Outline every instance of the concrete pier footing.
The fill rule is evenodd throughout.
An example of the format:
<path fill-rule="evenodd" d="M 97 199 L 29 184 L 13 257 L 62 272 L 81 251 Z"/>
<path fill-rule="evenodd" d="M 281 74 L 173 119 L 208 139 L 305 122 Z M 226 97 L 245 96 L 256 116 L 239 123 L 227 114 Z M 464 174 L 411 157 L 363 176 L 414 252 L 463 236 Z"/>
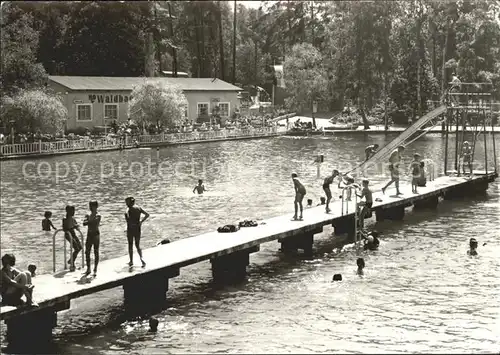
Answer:
<path fill-rule="evenodd" d="M 163 305 L 166 300 L 166 294 L 169 288 L 169 279 L 179 276 L 179 268 L 176 269 L 171 269 L 156 271 L 145 274 L 139 274 L 141 277 L 135 277 L 125 281 L 123 285 L 124 295 L 124 304 L 127 311 L 141 311 L 149 307 L 153 308 Z"/>
<path fill-rule="evenodd" d="M 349 237 L 353 237 L 355 233 L 355 219 L 354 215 L 349 215 L 338 219 L 333 222 L 332 225 L 334 227 L 334 231 L 335 235 L 339 235 L 348 234 Z"/>
<path fill-rule="evenodd" d="M 64 310 L 70 308 L 70 300 L 58 303 L 51 307 L 45 308 L 4 320 L 7 327 L 6 337 L 9 344 L 9 348 L 14 352 L 24 352 L 41 351 L 39 350 L 45 348 L 52 342 L 52 331 L 57 325 L 57 311 Z"/>
<path fill-rule="evenodd" d="M 414 202 L 413 207 L 414 205 L 414 209 L 430 209 L 437 208 L 437 207 L 439 203 L 439 198 L 436 194 L 436 196 L 432 196 L 428 198 L 422 200 L 418 200 Z"/>
<path fill-rule="evenodd" d="M 237 251 L 224 255 L 213 258 L 210 260 L 212 267 L 212 275 L 214 283 L 223 283 L 223 284 L 240 282 L 245 280 L 247 275 L 246 269 L 249 264 L 249 257 L 251 253 L 257 252 L 261 249 L 259 245 L 253 247 Z"/>
<path fill-rule="evenodd" d="M 385 220 L 403 220 L 405 215 L 405 206 L 403 205 L 401 206 L 397 206 L 385 209 L 380 208 L 376 210 L 376 221 L 379 222 Z"/>

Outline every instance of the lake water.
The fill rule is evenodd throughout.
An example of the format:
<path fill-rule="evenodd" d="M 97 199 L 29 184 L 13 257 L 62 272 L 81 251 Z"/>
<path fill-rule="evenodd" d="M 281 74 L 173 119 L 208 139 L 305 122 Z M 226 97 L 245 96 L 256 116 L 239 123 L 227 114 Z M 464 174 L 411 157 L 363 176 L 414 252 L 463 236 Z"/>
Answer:
<path fill-rule="evenodd" d="M 204 262 L 181 269 L 181 276 L 170 281 L 170 307 L 155 316 L 161 321 L 157 334 L 148 333 L 147 319 L 126 319 L 122 307 L 123 290 L 118 288 L 72 301 L 72 310 L 59 313 L 55 352 L 76 354 L 241 353 L 359 353 L 455 352 L 491 353 L 499 351 L 500 307 L 500 242 L 498 229 L 500 198 L 499 183 L 492 183 L 486 195 L 459 201 L 443 201 L 436 211 L 408 212 L 403 222 L 369 222 L 383 234 L 379 251 L 363 253 L 367 270 L 362 278 L 355 274 L 357 253 L 349 246 L 337 250 L 329 228 L 315 238 L 314 257 L 308 260 L 280 255 L 277 241 L 262 245 L 260 252 L 251 255 L 248 281 L 242 285 L 217 289 L 211 283 L 210 262 Z M 101 259 L 125 255 L 127 251 L 123 214 L 125 210 L 124 198 L 130 195 L 152 216 L 143 227 L 143 247 L 150 247 L 163 238 L 174 240 L 214 230 L 219 226 L 245 218 L 264 218 L 293 212 L 293 188 L 289 174 L 297 172 L 308 190 L 307 197 L 317 203 L 322 191 L 313 160 L 317 153 L 326 155 L 321 176 L 340 166 L 341 170 L 362 160 L 365 146 L 372 143 L 385 144 L 395 136 L 371 135 L 345 135 L 331 137 L 303 138 L 284 137 L 258 140 L 219 142 L 162 148 L 159 152 L 149 149 L 62 156 L 29 161 L 1 161 L 1 252 L 14 252 L 22 269 L 30 262 L 36 262 L 40 273 L 52 272 L 51 236 L 40 231 L 44 210 L 52 210 L 55 227 L 60 227 L 66 203 L 76 205 L 76 219 L 83 220 L 90 199 L 98 199 L 103 220 L 101 230 Z M 440 134 L 427 135 L 406 148 L 405 163 L 417 151 L 436 162 L 443 160 L 444 140 Z M 466 256 L 470 236 L 479 239 L 479 257 Z M 191 192 L 200 177 L 209 191 L 205 196 L 196 196 Z M 476 149 L 477 169 L 483 168 L 484 146 L 479 141 Z M 388 178 L 382 172 L 369 177 L 375 190 Z M 330 282 L 334 273 L 343 273 L 344 281 L 336 283 Z M 63 244 L 60 240 L 57 245 L 59 256 Z"/>

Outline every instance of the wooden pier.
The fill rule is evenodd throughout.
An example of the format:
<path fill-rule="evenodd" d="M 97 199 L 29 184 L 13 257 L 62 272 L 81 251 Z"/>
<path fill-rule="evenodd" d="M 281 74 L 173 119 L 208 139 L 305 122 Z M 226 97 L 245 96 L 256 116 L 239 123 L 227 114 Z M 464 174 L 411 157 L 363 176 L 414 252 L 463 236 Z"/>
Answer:
<path fill-rule="evenodd" d="M 34 278 L 34 297 L 41 307 L 37 308 L 3 306 L 0 310 L 0 317 L 7 325 L 7 336 L 10 343 L 26 342 L 26 333 L 32 331 L 42 337 L 50 338 L 57 321 L 57 312 L 69 308 L 72 299 L 120 286 L 124 289 L 125 308 L 165 301 L 168 288 L 168 280 L 179 275 L 180 268 L 206 260 L 211 260 L 214 281 L 231 281 L 244 279 L 250 254 L 259 251 L 260 244 L 275 241 L 280 242 L 282 251 L 302 249 L 308 254 L 312 253 L 314 235 L 322 232 L 325 225 L 333 225 L 336 234 L 347 234 L 354 238 L 354 201 L 344 204 L 336 198 L 331 205 L 331 212 L 326 214 L 323 206 L 305 208 L 303 221 L 291 221 L 293 211 L 286 215 L 271 218 L 261 222 L 258 227 L 245 227 L 234 233 L 218 233 L 214 224 L 214 231 L 143 250 L 147 265 L 144 269 L 139 266 L 128 268 L 128 256 L 102 261 L 99 266 L 99 273 L 94 279 L 83 276 L 80 271 L 72 272 L 65 271 L 54 274 L 39 275 Z M 402 219 L 405 214 L 405 208 L 411 206 L 426 208 L 436 207 L 440 198 L 448 199 L 478 194 L 487 190 L 489 182 L 494 181 L 497 176 L 496 172 L 483 173 L 476 172 L 473 177 L 442 176 L 427 182 L 427 186 L 418 188 L 418 194 L 412 194 L 409 182 L 401 182 L 402 196 L 394 196 L 394 188 L 390 187 L 384 196 L 377 187 L 372 187 L 374 202 L 372 209 L 378 221 L 385 219 Z"/>

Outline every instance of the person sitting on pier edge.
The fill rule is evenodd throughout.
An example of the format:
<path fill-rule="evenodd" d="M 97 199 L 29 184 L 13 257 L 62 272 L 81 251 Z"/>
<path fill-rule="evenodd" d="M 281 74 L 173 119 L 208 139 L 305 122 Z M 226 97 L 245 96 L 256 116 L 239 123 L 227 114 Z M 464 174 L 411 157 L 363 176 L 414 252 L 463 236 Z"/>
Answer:
<path fill-rule="evenodd" d="M 83 224 L 84 226 L 88 226 L 87 234 L 87 238 L 85 244 L 85 249 L 86 263 L 87 269 L 85 273 L 87 275 L 91 274 L 90 259 L 90 254 L 92 247 L 94 250 L 94 277 L 97 272 L 97 268 L 99 261 L 100 234 L 99 225 L 100 227 L 101 216 L 97 213 L 98 203 L 97 201 L 90 201 L 89 204 L 90 214 L 85 216 Z"/>
<path fill-rule="evenodd" d="M 370 159 L 376 152 L 378 150 L 379 146 L 378 144 L 374 144 L 367 146 L 365 149 L 365 159 L 366 161 Z"/>
<path fill-rule="evenodd" d="M 143 259 L 142 252 L 140 246 L 141 230 L 141 226 L 144 221 L 149 218 L 149 214 L 140 207 L 135 206 L 135 199 L 132 197 L 127 197 L 125 200 L 128 210 L 125 214 L 125 218 L 127 223 L 127 230 L 128 248 L 130 261 L 128 266 L 133 266 L 133 246 L 134 242 L 143 267 L 147 266 Z M 140 220 L 141 214 L 144 214 L 144 219 Z"/>
<path fill-rule="evenodd" d="M 472 149 L 468 141 L 464 141 L 462 149 L 462 168 L 464 176 L 465 174 L 465 164 L 466 166 L 467 164 L 471 177 L 473 173 L 472 162 Z"/>
<path fill-rule="evenodd" d="M 50 219 L 52 216 L 52 212 L 48 211 L 45 211 L 44 215 L 44 219 L 42 221 L 42 230 L 45 231 L 51 231 L 51 229 L 57 230 Z"/>
<path fill-rule="evenodd" d="M 468 255 L 475 256 L 478 254 L 477 251 L 478 243 L 476 239 L 475 238 L 471 238 L 469 244 L 470 248 L 467 252 Z"/>
<path fill-rule="evenodd" d="M 398 148 L 393 151 L 390 156 L 389 161 L 389 169 L 391 173 L 391 180 L 382 188 L 382 192 L 385 193 L 385 190 L 393 183 L 395 183 L 397 194 L 398 195 L 402 195 L 402 194 L 399 189 L 399 164 L 401 160 L 401 155 L 405 149 L 405 147 L 403 146 L 398 146 Z"/>
<path fill-rule="evenodd" d="M 195 193 L 195 190 L 198 194 L 202 194 L 206 191 L 208 191 L 203 184 L 203 180 L 201 179 L 198 180 L 198 185 L 195 186 L 193 190 L 193 193 Z"/>
<path fill-rule="evenodd" d="M 78 253 L 83 249 L 81 243 L 79 239 L 76 235 L 75 230 L 80 229 L 74 217 L 75 213 L 75 207 L 69 205 L 65 207 L 66 213 L 66 217 L 62 221 L 62 228 L 65 234 L 65 239 L 72 244 L 73 253 L 68 262 L 70 266 L 70 271 L 75 271 L 75 262 L 77 259 Z"/>
<path fill-rule="evenodd" d="M 353 177 L 349 174 L 343 174 L 339 182 L 338 186 L 339 190 L 341 188 L 341 184 L 345 185 L 342 188 L 347 189 L 346 196 L 346 201 L 351 201 L 352 192 L 352 188 L 355 181 Z"/>
<path fill-rule="evenodd" d="M 414 159 L 411 163 L 410 166 L 412 179 L 411 181 L 412 189 L 412 193 L 418 194 L 417 189 L 417 188 L 419 180 L 421 177 L 421 171 L 420 154 L 416 153 L 413 155 Z"/>
<path fill-rule="evenodd" d="M 14 267 L 16 260 L 14 254 L 4 254 L 1 260 L 2 264 L 2 268 L 0 272 L 1 284 L 0 282 L 2 301 L 3 305 L 20 306 L 24 304 L 23 300 L 20 298 L 24 295 L 26 298 L 26 303 L 31 306 L 35 307 L 39 306 L 33 301 L 33 289 L 34 287 L 31 283 L 31 273 L 27 272 L 21 272 Z"/>
<path fill-rule="evenodd" d="M 297 174 L 296 173 L 292 173 L 292 179 L 294 184 L 295 194 L 294 207 L 295 213 L 293 217 L 293 220 L 302 220 L 303 218 L 303 207 L 302 203 L 303 199 L 306 194 L 306 190 L 304 186 L 300 181 Z M 297 215 L 299 207 L 300 207 L 300 216 L 301 217 L 297 218 Z"/>
<path fill-rule="evenodd" d="M 356 263 L 358 267 L 357 272 L 358 275 L 363 275 L 364 273 L 363 269 L 365 268 L 365 262 L 363 258 L 358 258 Z"/>
<path fill-rule="evenodd" d="M 330 202 L 332 199 L 332 193 L 330 187 L 330 186 L 333 182 L 335 178 L 336 177 L 340 175 L 339 171 L 335 169 L 332 173 L 331 175 L 324 179 L 323 186 L 323 190 L 325 191 L 326 197 L 326 213 L 328 213 L 331 211 L 329 207 Z"/>
<path fill-rule="evenodd" d="M 361 231 L 364 227 L 364 222 L 365 216 L 369 215 L 370 211 L 371 213 L 371 208 L 373 204 L 373 197 L 372 192 L 369 188 L 369 180 L 365 179 L 362 182 L 363 187 L 361 191 L 361 195 L 358 195 L 358 197 L 363 198 L 365 198 L 365 201 L 363 201 L 359 202 L 358 206 L 362 207 L 362 208 L 359 214 L 359 222 Z"/>
<path fill-rule="evenodd" d="M 30 271 L 31 277 L 35 277 L 36 275 L 36 270 L 37 268 L 35 264 L 30 264 L 29 263 L 28 268 L 29 273 Z"/>

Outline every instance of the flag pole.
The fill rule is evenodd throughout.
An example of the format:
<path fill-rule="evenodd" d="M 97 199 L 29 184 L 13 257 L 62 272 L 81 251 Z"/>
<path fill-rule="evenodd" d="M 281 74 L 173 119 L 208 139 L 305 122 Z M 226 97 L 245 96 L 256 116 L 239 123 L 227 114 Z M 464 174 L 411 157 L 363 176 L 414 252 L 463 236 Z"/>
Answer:
<path fill-rule="evenodd" d="M 272 83 L 272 101 L 273 109 L 274 111 L 275 103 L 275 75 L 274 73 L 274 77 Z M 273 69 L 275 73 L 275 61 L 273 58 Z"/>

